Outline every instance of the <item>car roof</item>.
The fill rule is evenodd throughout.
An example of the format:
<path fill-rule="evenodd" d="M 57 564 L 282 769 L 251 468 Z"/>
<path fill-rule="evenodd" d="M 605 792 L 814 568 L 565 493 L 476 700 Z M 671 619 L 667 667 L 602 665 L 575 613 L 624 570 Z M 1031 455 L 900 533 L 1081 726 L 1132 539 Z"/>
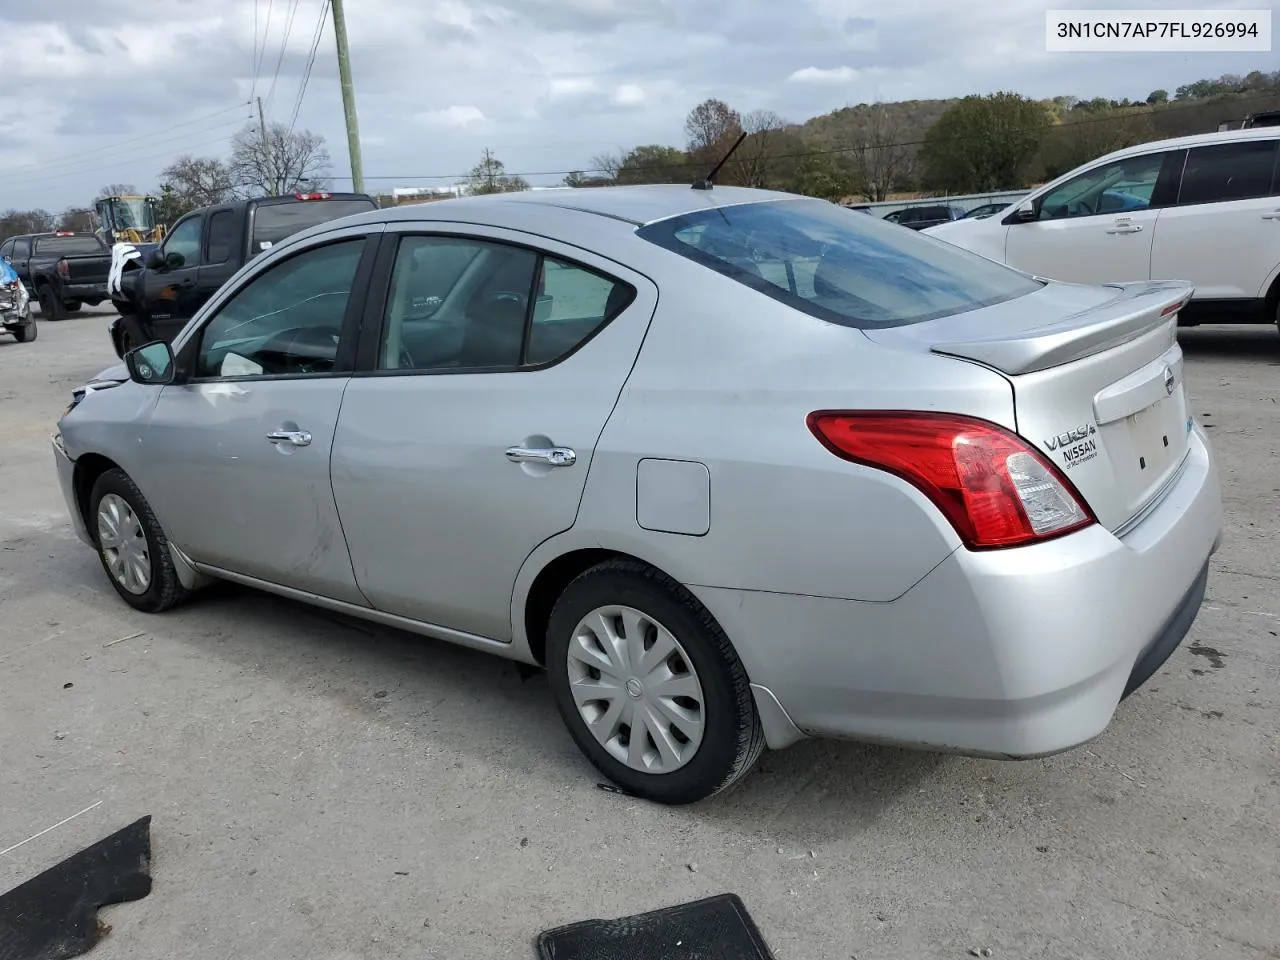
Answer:
<path fill-rule="evenodd" d="M 389 222 L 423 220 L 465 220 L 477 216 L 499 227 L 506 218 L 503 212 L 520 213 L 515 207 L 540 206 L 593 214 L 639 226 L 695 212 L 754 202 L 805 199 L 795 194 L 752 188 L 717 186 L 710 190 L 696 190 L 687 184 L 650 184 L 646 185 L 535 190 L 466 197 L 382 209 L 341 219 L 342 226 L 366 222 Z"/>
<path fill-rule="evenodd" d="M 1124 148 L 1098 157 L 1088 165 L 1100 161 L 1119 159 L 1164 150 L 1208 146 L 1225 143 L 1280 138 L 1280 127 L 1257 127 L 1239 130 L 1218 131 L 1147 142 Z"/>

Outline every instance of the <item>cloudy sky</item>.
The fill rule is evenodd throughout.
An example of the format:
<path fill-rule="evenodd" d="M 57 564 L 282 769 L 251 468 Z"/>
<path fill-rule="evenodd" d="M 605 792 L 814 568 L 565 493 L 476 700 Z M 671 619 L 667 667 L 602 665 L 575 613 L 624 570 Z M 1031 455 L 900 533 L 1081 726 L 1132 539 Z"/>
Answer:
<path fill-rule="evenodd" d="M 654 142 L 682 144 L 684 116 L 699 100 L 718 96 L 742 111 L 767 107 L 794 121 L 857 102 L 958 96 L 1010 88 L 1031 96 L 1137 97 L 1204 77 L 1273 66 L 1274 54 L 1046 54 L 1043 2 L 967 0 L 493 0 L 345 0 L 368 189 L 447 183 L 470 168 L 486 145 L 515 173 L 534 174 L 583 168 L 600 152 Z M 87 204 L 102 184 L 124 182 L 155 190 L 160 169 L 181 153 L 224 156 L 235 131 L 255 116 L 251 98 L 262 95 L 269 119 L 290 122 L 320 16 L 322 0 L 58 0 L 54 3 L 0 0 L 0 208 Z M 327 137 L 339 188 L 349 173 L 332 27 L 326 23 L 296 124 Z M 1168 8 L 1168 2 L 1059 2 L 1055 8 Z M 1196 8 L 1261 7 L 1266 4 L 1196 0 Z M 530 176 L 532 183 L 556 183 L 556 176 Z"/>

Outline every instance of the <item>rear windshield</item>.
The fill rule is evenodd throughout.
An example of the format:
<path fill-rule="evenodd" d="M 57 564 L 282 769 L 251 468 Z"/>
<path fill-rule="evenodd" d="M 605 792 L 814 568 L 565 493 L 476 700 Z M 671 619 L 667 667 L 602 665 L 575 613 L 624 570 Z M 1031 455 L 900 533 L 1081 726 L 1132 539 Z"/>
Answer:
<path fill-rule="evenodd" d="M 297 232 L 328 221 L 378 208 L 373 201 L 364 199 L 298 200 L 290 202 L 262 204 L 254 212 L 250 254 L 257 254 Z"/>
<path fill-rule="evenodd" d="M 940 240 L 870 217 L 850 217 L 840 207 L 823 201 L 801 199 L 744 204 L 705 210 L 640 227 L 638 235 L 814 317 L 855 328 L 882 328 L 922 322 L 1001 303 L 1042 289 L 1040 281 Z"/>
<path fill-rule="evenodd" d="M 105 254 L 105 249 L 96 237 L 54 237 L 52 238 L 40 238 L 35 241 L 34 253 L 38 255 L 48 255 L 65 256 L 89 254 Z"/>

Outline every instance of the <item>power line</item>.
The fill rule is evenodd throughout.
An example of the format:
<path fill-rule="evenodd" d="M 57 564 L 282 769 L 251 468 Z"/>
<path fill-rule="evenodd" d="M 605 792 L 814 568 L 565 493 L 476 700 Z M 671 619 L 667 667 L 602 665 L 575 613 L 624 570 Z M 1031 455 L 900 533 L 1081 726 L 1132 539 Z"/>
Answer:
<path fill-rule="evenodd" d="M 311 47 L 291 116 L 288 126 L 288 132 L 291 136 L 298 119 L 317 54 L 318 48 L 322 38 L 329 7 L 329 0 L 322 0 L 320 13 L 314 33 Z"/>
<path fill-rule="evenodd" d="M 258 57 L 258 36 L 259 12 L 261 0 L 254 0 L 253 38 L 254 44 L 251 59 L 251 87 L 248 100 L 253 101 L 256 90 L 256 85 L 258 77 L 257 63 Z"/>
<path fill-rule="evenodd" d="M 267 0 L 267 6 L 264 29 L 263 30 L 261 48 L 259 49 L 257 43 L 256 24 L 255 20 L 255 56 L 254 77 L 260 76 L 269 35 L 274 0 Z M 257 3 L 261 0 L 255 0 L 255 15 Z"/>
<path fill-rule="evenodd" d="M 292 0 L 287 17 L 273 78 L 266 97 L 266 110 L 270 111 L 278 82 L 283 62 L 287 51 L 287 47 L 300 0 Z"/>
<path fill-rule="evenodd" d="M 880 150 L 925 145 L 926 139 L 813 149 L 791 153 L 771 155 L 768 160 L 802 159 L 850 153 L 869 148 Z M 597 168 L 577 167 L 572 169 L 519 172 L 503 172 L 506 176 L 527 178 L 531 177 L 566 176 L 572 173 L 591 174 L 602 174 L 610 171 Z M 1055 131 L 1094 124 L 1120 122 L 1149 114 L 1116 115 L 1069 121 L 1054 125 L 1050 131 Z M 463 180 L 471 175 L 467 173 L 364 176 L 365 180 L 429 180 L 434 179 Z M 650 170 L 668 170 L 703 169 L 707 161 L 684 161 L 670 163 L 642 165 L 626 168 L 630 172 L 642 172 Z M 1239 104 L 1259 100 L 1270 100 L 1280 97 L 1280 92 L 1233 99 L 1231 104 Z M 1204 101 L 1191 104 L 1166 108 L 1160 113 L 1168 113 L 1205 107 Z M 976 133 L 950 137 L 949 141 L 986 140 L 986 135 Z M 349 180 L 351 177 L 331 176 L 330 179 Z"/>
<path fill-rule="evenodd" d="M 27 177 L 15 180 L 5 177 L 4 184 L 6 188 L 21 188 L 34 184 L 56 180 L 62 180 L 68 177 L 96 170 L 108 170 L 131 164 L 157 159 L 172 158 L 175 152 L 172 148 L 159 153 L 118 158 L 114 160 L 109 160 L 104 164 L 98 159 L 88 161 L 88 166 L 81 168 L 60 170 L 48 176 Z M 238 130 L 233 133 L 225 133 L 213 139 L 187 144 L 186 151 L 218 143 L 226 143 L 238 135 Z"/>
<path fill-rule="evenodd" d="M 145 134 L 138 135 L 85 152 L 89 156 L 97 156 L 105 152 L 110 152 L 128 144 L 144 141 L 155 143 L 155 137 L 178 129 L 207 121 L 235 110 L 243 110 L 248 106 L 248 102 L 236 104 L 190 120 L 168 125 L 162 130 L 158 130 Z M 20 173 L 26 170 L 45 170 L 67 162 L 78 162 L 86 155 L 80 155 L 70 161 L 68 159 L 43 161 L 16 167 L 0 168 L 0 175 L 7 176 L 11 173 Z"/>

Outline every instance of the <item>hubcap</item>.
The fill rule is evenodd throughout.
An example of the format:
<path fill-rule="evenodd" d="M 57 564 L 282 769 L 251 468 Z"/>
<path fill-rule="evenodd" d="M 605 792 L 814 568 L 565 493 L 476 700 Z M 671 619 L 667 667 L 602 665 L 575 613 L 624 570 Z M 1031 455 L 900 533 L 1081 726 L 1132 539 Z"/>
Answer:
<path fill-rule="evenodd" d="M 107 494 L 100 501 L 97 513 L 98 536 L 101 552 L 111 575 L 124 589 L 137 596 L 145 593 L 150 585 L 151 571 L 148 545 L 142 526 L 135 513 L 124 499 L 114 494 Z"/>
<path fill-rule="evenodd" d="M 595 609 L 580 621 L 571 639 L 567 660 L 571 693 L 580 714 L 593 736 L 614 758 L 639 772 L 665 774 L 680 768 L 693 759 L 702 741 L 705 723 L 703 691 L 691 661 L 681 644 L 665 627 L 637 609 L 624 606 L 608 606 Z"/>

